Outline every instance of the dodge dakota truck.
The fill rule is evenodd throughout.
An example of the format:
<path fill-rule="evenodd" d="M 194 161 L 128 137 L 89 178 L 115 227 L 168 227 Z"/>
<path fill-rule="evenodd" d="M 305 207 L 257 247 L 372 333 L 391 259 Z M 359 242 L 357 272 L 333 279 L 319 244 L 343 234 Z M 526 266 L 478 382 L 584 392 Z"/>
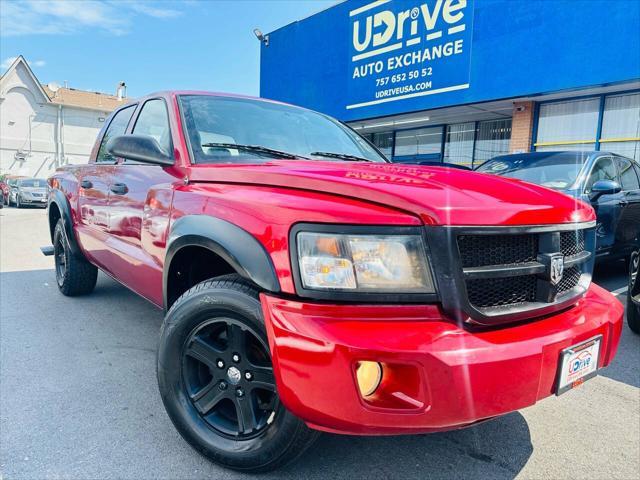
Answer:
<path fill-rule="evenodd" d="M 272 101 L 202 92 L 164 92 L 137 99 L 115 111 L 104 125 L 87 164 L 63 166 L 49 179 L 48 215 L 57 284 L 64 296 L 87 294 L 95 288 L 98 268 L 165 311 L 157 355 L 157 380 L 166 411 L 182 437 L 200 453 L 226 467 L 248 471 L 272 470 L 301 455 L 321 431 L 347 434 L 378 435 L 434 432 L 465 427 L 533 404 L 581 385 L 614 359 L 622 329 L 623 307 L 613 296 L 592 282 L 595 242 L 595 216 L 591 206 L 563 194 L 521 181 L 446 167 L 395 165 L 351 128 L 320 113 Z"/>

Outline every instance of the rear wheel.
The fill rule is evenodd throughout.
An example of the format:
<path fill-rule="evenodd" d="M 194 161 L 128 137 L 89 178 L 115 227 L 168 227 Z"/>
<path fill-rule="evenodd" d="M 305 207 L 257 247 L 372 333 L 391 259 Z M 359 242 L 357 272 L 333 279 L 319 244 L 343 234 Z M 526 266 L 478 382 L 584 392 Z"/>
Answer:
<path fill-rule="evenodd" d="M 627 305 L 626 309 L 627 321 L 629 328 L 635 333 L 640 334 L 640 307 L 632 302 L 632 293 L 638 289 L 633 287 L 640 281 L 637 277 L 640 260 L 640 251 L 631 256 L 630 269 L 630 275 L 629 288 L 627 294 Z"/>
<path fill-rule="evenodd" d="M 59 219 L 54 230 L 54 259 L 56 275 L 56 279 L 59 290 L 66 296 L 76 296 L 90 293 L 95 287 L 97 280 L 97 268 L 85 259 L 78 256 L 71 251 L 69 243 L 64 227 L 63 219 Z"/>
<path fill-rule="evenodd" d="M 235 274 L 201 282 L 181 296 L 168 312 L 162 328 L 157 367 L 160 392 L 166 409 L 177 430 L 190 445 L 213 461 L 226 467 L 246 471 L 266 471 L 275 469 L 295 459 L 309 447 L 318 434 L 285 409 L 279 400 L 258 295 L 256 288 Z"/>

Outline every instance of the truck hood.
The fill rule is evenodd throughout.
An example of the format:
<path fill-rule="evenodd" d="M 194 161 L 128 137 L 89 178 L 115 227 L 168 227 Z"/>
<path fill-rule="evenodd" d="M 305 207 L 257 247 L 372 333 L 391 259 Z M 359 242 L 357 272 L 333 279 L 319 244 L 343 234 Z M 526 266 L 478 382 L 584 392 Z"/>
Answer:
<path fill-rule="evenodd" d="M 187 174 L 190 182 L 217 182 L 247 184 L 308 190 L 355 198 L 415 214 L 427 225 L 537 225 L 582 222 L 596 220 L 592 207 L 579 200 L 543 187 L 513 179 L 451 168 L 394 164 L 279 160 L 257 165 L 192 165 Z"/>

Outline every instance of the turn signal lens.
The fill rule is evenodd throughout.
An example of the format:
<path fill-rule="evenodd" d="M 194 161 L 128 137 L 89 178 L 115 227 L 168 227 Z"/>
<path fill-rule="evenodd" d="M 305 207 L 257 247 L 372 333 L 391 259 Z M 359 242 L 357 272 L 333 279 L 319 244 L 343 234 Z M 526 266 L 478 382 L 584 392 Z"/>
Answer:
<path fill-rule="evenodd" d="M 378 387 L 382 378 L 382 368 L 381 363 L 369 361 L 362 361 L 357 363 L 356 372 L 357 380 L 359 389 L 362 396 L 365 397 L 372 395 Z"/>

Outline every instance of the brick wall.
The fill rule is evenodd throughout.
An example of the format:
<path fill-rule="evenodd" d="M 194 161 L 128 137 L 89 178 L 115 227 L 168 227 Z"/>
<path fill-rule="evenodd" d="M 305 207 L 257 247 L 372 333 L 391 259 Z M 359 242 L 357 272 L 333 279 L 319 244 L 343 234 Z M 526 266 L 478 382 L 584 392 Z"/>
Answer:
<path fill-rule="evenodd" d="M 534 102 L 514 102 L 513 108 L 512 129 L 509 153 L 523 152 L 527 152 L 531 149 L 534 117 Z"/>

